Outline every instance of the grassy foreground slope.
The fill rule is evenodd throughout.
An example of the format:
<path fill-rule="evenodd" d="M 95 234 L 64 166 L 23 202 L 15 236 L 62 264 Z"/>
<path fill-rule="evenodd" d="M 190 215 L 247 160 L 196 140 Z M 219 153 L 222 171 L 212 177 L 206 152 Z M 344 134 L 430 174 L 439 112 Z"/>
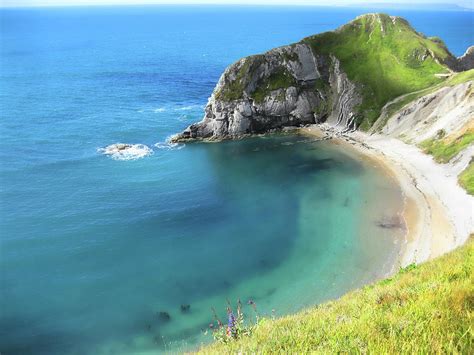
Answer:
<path fill-rule="evenodd" d="M 453 57 L 442 41 L 437 38 L 428 38 L 417 32 L 404 19 L 383 14 L 368 14 L 359 17 L 335 31 L 324 33 L 307 38 L 302 41 L 310 44 L 315 53 L 333 55 L 340 60 L 342 68 L 347 74 L 350 80 L 358 84 L 362 90 L 363 101 L 359 109 L 359 128 L 368 129 L 379 116 L 382 108 L 389 101 L 401 95 L 423 89 L 439 83 L 443 80 L 434 75 L 448 72 L 447 66 L 441 63 Z"/>
<path fill-rule="evenodd" d="M 348 294 L 340 299 L 293 315 L 274 320 L 265 320 L 259 324 L 252 335 L 226 344 L 215 344 L 201 349 L 201 353 L 307 353 L 311 352 L 326 353 L 352 353 L 367 352 L 376 354 L 385 353 L 471 353 L 474 348 L 474 327 L 473 322 L 474 300 L 474 242 L 472 238 L 467 244 L 451 253 L 418 266 L 409 266 L 390 279 L 384 280 Z"/>

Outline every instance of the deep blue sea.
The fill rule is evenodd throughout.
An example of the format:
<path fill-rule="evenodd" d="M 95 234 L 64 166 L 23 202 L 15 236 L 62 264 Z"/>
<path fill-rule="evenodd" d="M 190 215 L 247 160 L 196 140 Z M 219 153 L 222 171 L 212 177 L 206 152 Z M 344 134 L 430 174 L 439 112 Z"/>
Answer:
<path fill-rule="evenodd" d="M 241 57 L 271 49 L 338 26 L 369 10 L 304 7 L 210 7 L 137 6 L 125 7 L 0 9 L 0 353 L 5 354 L 120 354 L 187 350 L 212 339 L 203 333 L 213 321 L 212 306 L 224 321 L 227 302 L 254 300 L 260 315 L 279 316 L 338 296 L 389 272 L 401 245 L 404 231 L 380 229 L 379 222 L 396 217 L 402 207 L 401 192 L 393 180 L 372 161 L 360 159 L 338 146 L 303 136 L 279 135 L 215 144 L 193 144 L 169 146 L 165 139 L 201 118 L 208 98 L 224 68 Z M 473 42 L 473 12 L 391 11 L 408 19 L 418 31 L 443 38 L 453 53 L 460 56 Z M 103 154 L 101 148 L 117 142 L 146 145 L 127 161 Z"/>

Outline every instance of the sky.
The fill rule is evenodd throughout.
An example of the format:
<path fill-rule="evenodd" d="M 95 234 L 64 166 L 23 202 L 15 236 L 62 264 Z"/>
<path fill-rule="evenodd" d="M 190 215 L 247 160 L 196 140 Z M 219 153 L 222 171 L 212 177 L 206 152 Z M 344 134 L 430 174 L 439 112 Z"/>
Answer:
<path fill-rule="evenodd" d="M 323 0 L 0 0 L 0 7 L 45 6 L 57 6 L 92 5 L 119 5 L 142 4 L 233 4 L 256 5 L 352 5 L 350 4 L 389 3 L 426 4 L 426 3 L 433 4 L 435 3 L 459 5 L 465 7 L 474 8 L 474 0 L 406 0 L 402 1 L 392 0 L 335 0 L 331 1 Z"/>

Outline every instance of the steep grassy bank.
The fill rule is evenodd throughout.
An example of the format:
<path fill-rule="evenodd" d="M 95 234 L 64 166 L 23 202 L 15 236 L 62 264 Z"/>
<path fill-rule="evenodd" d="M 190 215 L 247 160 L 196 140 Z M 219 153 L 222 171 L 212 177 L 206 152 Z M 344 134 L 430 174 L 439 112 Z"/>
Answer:
<path fill-rule="evenodd" d="M 474 307 L 474 243 L 472 239 L 464 246 L 447 255 L 418 266 L 409 266 L 391 278 L 353 292 L 336 301 L 327 303 L 290 316 L 275 320 L 265 320 L 260 323 L 252 335 L 227 344 L 214 344 L 202 349 L 201 353 L 276 353 L 306 353 L 310 352 L 329 353 L 356 353 L 360 352 L 383 353 L 471 353 L 474 345 L 473 313 Z"/>

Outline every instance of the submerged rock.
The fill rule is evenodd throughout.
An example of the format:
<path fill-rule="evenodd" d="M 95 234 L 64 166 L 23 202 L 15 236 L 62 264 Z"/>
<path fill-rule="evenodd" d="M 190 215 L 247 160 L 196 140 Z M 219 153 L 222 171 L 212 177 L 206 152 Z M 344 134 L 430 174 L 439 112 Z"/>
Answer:
<path fill-rule="evenodd" d="M 378 227 L 385 229 L 402 229 L 406 228 L 404 222 L 400 216 L 395 216 L 391 217 L 385 217 L 376 223 Z"/>
<path fill-rule="evenodd" d="M 188 304 L 182 304 L 180 307 L 182 313 L 189 313 L 190 311 L 190 305 Z"/>
<path fill-rule="evenodd" d="M 170 321 L 171 319 L 171 317 L 169 313 L 165 311 L 161 311 L 157 314 L 160 321 Z"/>

